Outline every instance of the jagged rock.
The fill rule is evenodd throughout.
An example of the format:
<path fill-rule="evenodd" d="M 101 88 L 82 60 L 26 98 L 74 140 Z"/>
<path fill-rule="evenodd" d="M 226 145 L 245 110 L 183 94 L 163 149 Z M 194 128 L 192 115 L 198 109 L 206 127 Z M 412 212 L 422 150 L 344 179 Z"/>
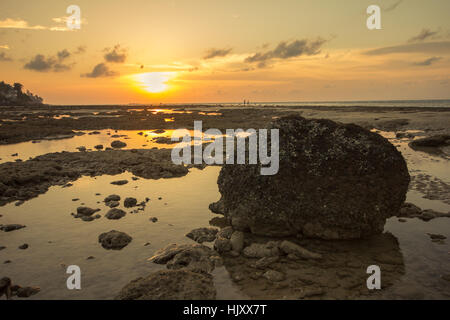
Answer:
<path fill-rule="evenodd" d="M 186 270 L 166 270 L 153 273 L 146 277 L 133 280 L 122 289 L 115 299 L 126 300 L 212 300 L 216 298 L 216 292 L 213 281 L 212 276 L 208 274 L 197 273 Z"/>
<path fill-rule="evenodd" d="M 198 228 L 193 230 L 186 234 L 186 238 L 187 237 L 199 243 L 215 241 L 214 240 L 218 231 L 218 230 L 219 229 L 207 227 L 209 228 Z"/>
<path fill-rule="evenodd" d="M 304 259 L 321 259 L 323 255 L 316 253 L 312 252 L 292 242 L 285 240 L 280 243 L 279 247 L 286 255 L 293 254 Z"/>
<path fill-rule="evenodd" d="M 252 243 L 251 245 L 244 248 L 243 251 L 244 256 L 251 258 L 259 258 L 266 257 L 279 256 L 280 252 L 278 247 L 278 243 L 274 241 L 270 241 L 264 244 L 256 243 Z"/>
<path fill-rule="evenodd" d="M 129 197 L 125 198 L 124 202 L 124 206 L 127 208 L 128 208 L 136 206 L 137 202 L 137 199 L 132 197 Z"/>
<path fill-rule="evenodd" d="M 171 244 L 155 252 L 154 256 L 148 259 L 150 261 L 159 264 L 167 264 L 167 269 L 178 269 L 185 268 L 195 272 L 199 272 L 208 273 L 214 270 L 216 265 L 217 255 L 211 248 L 198 244 L 185 244 L 183 245 Z"/>
<path fill-rule="evenodd" d="M 120 209 L 116 208 L 112 208 L 106 213 L 105 217 L 112 220 L 117 220 L 125 216 L 126 214 L 126 212 Z"/>
<path fill-rule="evenodd" d="M 274 120 L 268 129 L 279 129 L 279 172 L 274 175 L 261 175 L 262 164 L 223 165 L 218 180 L 219 190 L 222 196 L 218 203 L 211 206 L 215 208 L 224 208 L 223 212 L 230 221 L 234 229 L 267 236 L 302 236 L 329 239 L 348 239 L 365 237 L 382 232 L 386 219 L 397 214 L 405 198 L 410 179 L 406 163 L 401 154 L 388 140 L 377 134 L 353 124 L 343 124 L 324 119 L 306 119 L 299 116 L 290 116 Z"/>
<path fill-rule="evenodd" d="M 100 234 L 98 240 L 101 244 L 103 248 L 108 249 L 119 250 L 126 246 L 132 241 L 132 237 L 131 237 L 125 233 L 119 231 L 113 230 L 111 230 L 111 231 Z"/>

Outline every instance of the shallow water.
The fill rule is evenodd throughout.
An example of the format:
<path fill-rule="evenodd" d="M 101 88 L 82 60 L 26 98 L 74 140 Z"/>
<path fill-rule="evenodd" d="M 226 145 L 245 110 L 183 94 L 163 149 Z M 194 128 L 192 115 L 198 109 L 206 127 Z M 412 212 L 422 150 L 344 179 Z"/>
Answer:
<path fill-rule="evenodd" d="M 8 247 L 0 252 L 0 276 L 8 276 L 17 284 L 24 286 L 33 285 L 40 286 L 42 291 L 30 299 L 111 299 L 131 280 L 166 267 L 147 262 L 155 251 L 171 243 L 195 243 L 184 235 L 195 228 L 208 226 L 211 219 L 217 216 L 209 211 L 208 205 L 220 198 L 216 181 L 221 167 L 207 167 L 203 170 L 192 169 L 188 175 L 180 178 L 153 180 L 140 179 L 133 182 L 131 172 L 113 176 L 83 177 L 73 182 L 73 186 L 65 188 L 58 186 L 51 187 L 48 192 L 17 207 L 12 203 L 0 208 L 0 224 L 18 223 L 28 226 L 23 229 L 6 233 L 0 231 L 0 246 Z M 385 290 L 384 296 L 390 298 L 450 298 L 450 285 L 440 276 L 450 273 L 450 247 L 447 239 L 443 244 L 431 242 L 427 233 L 438 233 L 450 238 L 450 218 L 441 218 L 426 222 L 416 219 L 408 219 L 403 223 L 392 217 L 386 222 L 385 230 L 397 237 L 404 260 L 406 273 L 395 285 Z M 82 144 L 91 149 L 96 144 L 108 145 L 113 140 L 121 140 L 128 144 L 127 148 L 142 148 L 146 138 L 133 131 L 100 130 L 101 134 L 77 136 L 70 139 L 46 141 L 37 144 L 25 143 L 0 147 L 0 154 L 5 155 L 21 150 L 19 157 L 29 157 L 50 152 L 73 151 Z M 127 215 L 119 220 L 109 220 L 104 217 L 90 222 L 85 222 L 70 215 L 82 204 L 94 208 L 100 208 L 102 216 L 110 209 L 103 204 L 103 199 L 110 194 L 120 194 L 122 210 L 125 197 L 133 196 L 140 202 L 147 197 L 151 198 L 144 211 L 133 214 L 126 208 Z M 393 138 L 391 133 L 383 133 L 406 157 L 411 174 L 425 173 L 449 183 L 449 160 L 410 149 L 406 141 Z M 231 280 L 226 269 L 222 267 L 216 269 L 213 273 L 219 299 L 247 298 Z M 132 242 L 121 250 L 104 250 L 98 242 L 99 234 L 115 229 L 133 236 Z M 406 199 L 424 208 L 445 212 L 450 211 L 450 205 L 438 200 L 425 199 L 419 191 L 410 190 Z M 67 290 L 66 285 L 66 267 L 73 264 L 80 266 L 82 274 L 82 290 Z M 127 179 L 129 184 L 120 186 L 110 185 L 111 181 Z M 131 139 L 111 138 L 107 133 L 128 135 Z M 25 242 L 31 247 L 23 251 L 17 248 Z M 157 223 L 149 222 L 149 217 L 158 217 Z M 4 264 L 4 260 L 12 260 L 10 264 Z M 163 135 L 171 134 L 169 129 Z M 71 201 L 77 197 L 80 201 Z"/>

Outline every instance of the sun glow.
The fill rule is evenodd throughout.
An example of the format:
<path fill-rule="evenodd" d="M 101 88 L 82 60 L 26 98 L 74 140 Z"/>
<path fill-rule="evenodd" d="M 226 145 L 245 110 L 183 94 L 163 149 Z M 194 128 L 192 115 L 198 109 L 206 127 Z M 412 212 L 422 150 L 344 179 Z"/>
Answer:
<path fill-rule="evenodd" d="M 150 93 L 160 93 L 169 89 L 169 83 L 168 85 L 169 80 L 175 76 L 176 72 L 150 72 L 144 73 L 136 74 L 132 76 L 133 79 L 140 88 Z"/>

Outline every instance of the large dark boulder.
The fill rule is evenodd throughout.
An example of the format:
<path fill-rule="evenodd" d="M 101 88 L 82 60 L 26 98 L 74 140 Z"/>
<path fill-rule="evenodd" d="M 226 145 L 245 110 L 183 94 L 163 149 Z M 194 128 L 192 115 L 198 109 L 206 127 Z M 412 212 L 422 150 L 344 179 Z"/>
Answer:
<path fill-rule="evenodd" d="M 289 236 L 293 235 L 329 239 L 344 239 L 359 238 L 382 232 L 386 219 L 397 214 L 404 200 L 410 179 L 406 163 L 401 154 L 388 140 L 377 134 L 352 124 L 343 124 L 323 119 L 311 120 L 296 116 L 287 116 L 272 122 L 269 128 L 279 129 L 280 140 L 279 157 L 279 172 L 274 175 L 260 175 L 260 165 L 224 165 L 217 180 L 222 199 L 211 207 L 220 209 L 236 229 L 269 236 Z"/>

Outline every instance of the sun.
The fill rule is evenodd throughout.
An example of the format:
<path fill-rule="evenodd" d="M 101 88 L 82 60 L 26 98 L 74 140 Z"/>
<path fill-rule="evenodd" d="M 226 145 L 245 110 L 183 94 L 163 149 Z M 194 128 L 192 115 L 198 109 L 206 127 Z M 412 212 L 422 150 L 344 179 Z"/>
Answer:
<path fill-rule="evenodd" d="M 150 93 L 160 93 L 168 90 L 169 86 L 168 81 L 175 76 L 175 72 L 149 72 L 143 73 L 133 75 L 132 77 L 136 84 L 138 86 L 142 89 Z"/>

